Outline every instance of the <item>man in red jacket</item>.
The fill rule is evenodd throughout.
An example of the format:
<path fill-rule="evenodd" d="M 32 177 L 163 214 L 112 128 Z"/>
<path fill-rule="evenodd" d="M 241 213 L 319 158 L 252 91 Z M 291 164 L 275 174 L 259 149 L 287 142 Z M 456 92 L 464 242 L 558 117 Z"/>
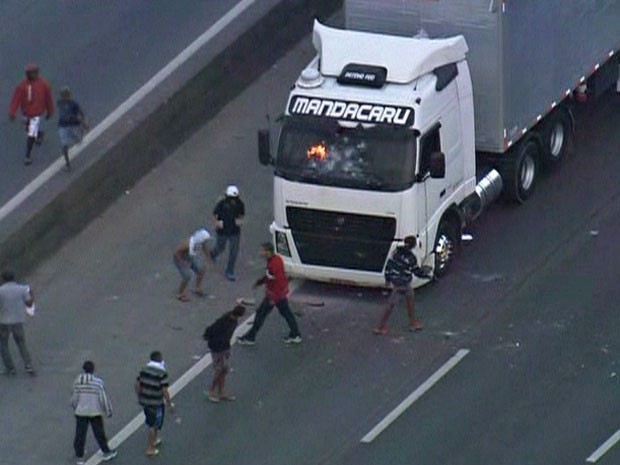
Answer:
<path fill-rule="evenodd" d="M 39 69 L 36 64 L 32 63 L 27 65 L 25 69 L 26 77 L 15 89 L 9 108 L 9 117 L 11 121 L 15 119 L 18 108 L 20 109 L 22 114 L 25 118 L 27 134 L 27 148 L 24 163 L 29 166 L 32 162 L 31 157 L 32 148 L 35 142 L 40 143 L 44 132 L 40 130 L 41 116 L 46 112 L 46 119 L 50 118 L 54 111 L 54 106 L 51 87 L 45 80 L 39 77 Z"/>
<path fill-rule="evenodd" d="M 275 305 L 281 315 L 286 321 L 289 327 L 289 335 L 283 339 L 286 344 L 300 344 L 302 340 L 295 317 L 292 312 L 289 306 L 287 297 L 289 292 L 288 283 L 284 268 L 284 264 L 282 258 L 274 252 L 274 246 L 270 243 L 262 244 L 260 253 L 267 262 L 265 276 L 256 281 L 252 288 L 265 284 L 266 288 L 265 296 L 260 305 L 256 313 L 252 327 L 246 334 L 238 339 L 239 344 L 244 345 L 254 345 L 256 335 L 260 329 L 266 318 Z"/>

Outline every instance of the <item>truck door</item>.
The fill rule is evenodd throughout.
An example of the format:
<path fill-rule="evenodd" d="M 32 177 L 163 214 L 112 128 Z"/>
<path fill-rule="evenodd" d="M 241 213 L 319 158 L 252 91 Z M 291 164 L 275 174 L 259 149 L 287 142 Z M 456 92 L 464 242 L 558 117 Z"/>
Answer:
<path fill-rule="evenodd" d="M 434 179 L 430 177 L 431 154 L 442 150 L 441 145 L 441 123 L 439 122 L 421 136 L 419 144 L 419 159 L 418 170 L 416 178 L 421 185 L 422 196 L 422 201 L 418 213 L 419 235 L 426 253 L 433 247 L 434 237 L 429 237 L 429 231 L 434 231 L 439 218 L 439 210 L 445 198 L 448 172 L 445 179 Z"/>

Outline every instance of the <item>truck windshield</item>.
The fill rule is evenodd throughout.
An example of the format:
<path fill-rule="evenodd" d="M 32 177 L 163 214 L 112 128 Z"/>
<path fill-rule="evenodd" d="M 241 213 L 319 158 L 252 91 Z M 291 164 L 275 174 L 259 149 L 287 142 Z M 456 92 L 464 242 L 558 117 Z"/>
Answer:
<path fill-rule="evenodd" d="M 276 166 L 276 174 L 289 180 L 342 187 L 388 191 L 399 191 L 411 186 L 414 182 L 415 162 L 415 136 L 412 130 L 400 127 L 381 125 L 365 128 L 361 124 L 353 127 L 343 127 L 336 119 L 301 116 L 287 116 L 284 122 L 280 136 Z"/>

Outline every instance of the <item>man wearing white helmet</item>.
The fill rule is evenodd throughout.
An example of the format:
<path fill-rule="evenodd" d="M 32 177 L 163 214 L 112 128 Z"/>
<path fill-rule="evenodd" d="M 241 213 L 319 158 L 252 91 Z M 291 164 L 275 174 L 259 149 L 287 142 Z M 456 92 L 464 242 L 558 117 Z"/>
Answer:
<path fill-rule="evenodd" d="M 239 191 L 236 185 L 229 185 L 225 192 L 225 197 L 218 202 L 213 211 L 213 217 L 216 227 L 216 234 L 217 238 L 215 247 L 211 252 L 211 257 L 214 262 L 218 255 L 222 253 L 226 247 L 227 241 L 229 244 L 229 255 L 225 273 L 227 279 L 231 281 L 235 281 L 235 276 L 234 269 L 240 241 L 240 229 L 245 213 L 245 207 L 239 196 Z"/>
<path fill-rule="evenodd" d="M 174 263 L 178 270 L 182 278 L 177 297 L 177 299 L 183 302 L 190 301 L 186 294 L 186 289 L 193 272 L 196 276 L 194 293 L 199 296 L 204 297 L 204 293 L 202 289 L 202 284 L 205 272 L 205 263 L 201 254 L 206 257 L 208 252 L 206 241 L 211 237 L 206 229 L 198 229 L 190 238 L 183 241 L 177 248 L 173 257 Z"/>

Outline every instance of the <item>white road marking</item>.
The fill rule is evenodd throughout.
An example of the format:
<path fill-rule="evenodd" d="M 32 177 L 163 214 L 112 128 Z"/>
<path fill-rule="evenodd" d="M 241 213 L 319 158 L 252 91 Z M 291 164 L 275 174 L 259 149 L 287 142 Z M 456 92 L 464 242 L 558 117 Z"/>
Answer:
<path fill-rule="evenodd" d="M 421 397 L 453 368 L 469 353 L 469 349 L 461 349 L 438 370 L 421 385 L 406 398 L 380 422 L 360 440 L 363 443 L 370 443 L 380 434 L 417 400 Z"/>
<path fill-rule="evenodd" d="M 89 132 L 85 136 L 80 144 L 70 149 L 69 154 L 70 161 L 74 159 L 104 132 L 136 105 L 155 88 L 171 75 L 177 69 L 186 62 L 199 50 L 252 5 L 257 0 L 242 0 L 229 11 L 157 73 L 153 77 Z M 5 204 L 0 209 L 0 222 L 16 209 L 27 199 L 55 175 L 64 168 L 64 160 L 60 157 L 41 173 Z"/>
<path fill-rule="evenodd" d="M 594 452 L 585 460 L 590 463 L 595 463 L 605 454 L 620 441 L 620 430 L 618 430 Z"/>
<path fill-rule="evenodd" d="M 177 394 L 213 363 L 211 353 L 207 353 L 169 387 L 169 392 L 172 398 Z M 111 449 L 116 449 L 133 434 L 144 424 L 144 414 L 140 413 L 135 417 L 112 438 L 108 441 Z M 239 337 L 247 332 L 253 323 L 256 314 L 254 314 L 238 325 L 232 337 L 231 344 L 234 345 Z M 102 462 L 102 457 L 101 450 L 89 458 L 85 465 L 97 465 Z M 289 288 L 292 295 L 302 283 L 298 280 L 294 280 L 290 284 Z"/>
<path fill-rule="evenodd" d="M 211 353 L 207 353 L 169 387 L 169 392 L 172 398 L 177 394 L 213 363 Z M 111 449 L 116 449 L 133 434 L 144 424 L 144 414 L 140 413 L 135 417 L 112 438 L 108 441 Z M 254 314 L 236 327 L 231 343 L 235 344 L 239 336 L 245 333 L 254 321 Z M 86 465 L 97 465 L 102 462 L 102 455 L 100 451 L 91 457 L 86 463 Z"/>

